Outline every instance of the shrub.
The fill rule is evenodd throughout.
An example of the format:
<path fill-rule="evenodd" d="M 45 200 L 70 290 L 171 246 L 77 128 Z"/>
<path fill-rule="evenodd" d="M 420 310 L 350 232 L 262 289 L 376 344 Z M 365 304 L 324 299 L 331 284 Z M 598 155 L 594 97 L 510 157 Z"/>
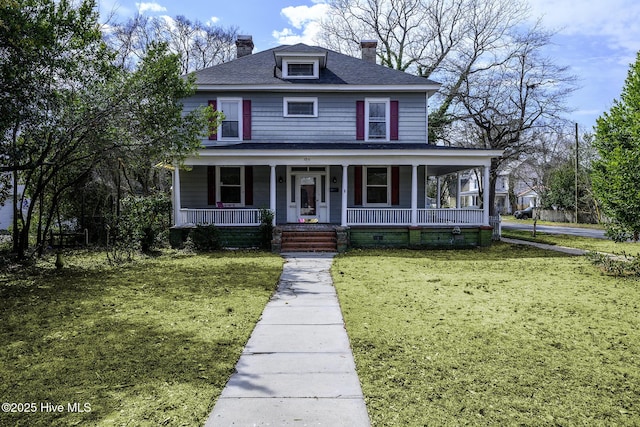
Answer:
<path fill-rule="evenodd" d="M 617 277 L 640 277 L 640 256 L 632 257 L 626 254 L 614 255 L 593 252 L 586 255 L 592 264 L 598 267 L 607 274 Z"/>
<path fill-rule="evenodd" d="M 260 209 L 260 216 L 261 222 L 260 229 L 261 245 L 262 249 L 271 250 L 271 242 L 273 238 L 273 221 L 274 215 L 272 211 L 268 209 Z"/>
<path fill-rule="evenodd" d="M 221 246 L 219 236 L 219 231 L 215 225 L 198 225 L 190 234 L 190 236 L 194 249 L 198 251 L 211 251 L 220 250 Z"/>

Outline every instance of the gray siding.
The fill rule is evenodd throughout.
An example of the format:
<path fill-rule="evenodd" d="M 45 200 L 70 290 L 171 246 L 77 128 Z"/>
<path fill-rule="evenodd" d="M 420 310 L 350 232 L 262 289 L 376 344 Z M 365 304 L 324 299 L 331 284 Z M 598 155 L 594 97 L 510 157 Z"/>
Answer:
<path fill-rule="evenodd" d="M 195 166 L 189 171 L 181 171 L 180 175 L 181 193 L 181 208 L 201 209 L 212 208 L 216 206 L 208 205 L 207 172 L 207 166 Z M 270 170 L 268 166 L 253 166 L 254 179 L 253 192 L 253 205 L 248 205 L 249 208 L 269 208 L 269 188 Z"/>
<path fill-rule="evenodd" d="M 207 166 L 195 166 L 189 171 L 180 171 L 181 203 L 181 208 L 199 209 L 212 207 L 207 204 Z"/>
<path fill-rule="evenodd" d="M 277 94 L 257 93 L 199 93 L 184 101 L 185 111 L 190 111 L 200 106 L 206 106 L 208 101 L 220 97 L 239 97 L 252 100 L 252 142 L 356 142 L 356 101 L 369 97 L 388 98 L 399 101 L 399 142 L 412 143 L 424 143 L 427 137 L 426 98 L 425 93 L 392 95 L 380 93 L 338 93 L 334 94 L 318 93 L 281 93 Z M 318 117 L 310 118 L 292 118 L 283 116 L 283 97 L 316 97 L 318 101 Z M 219 142 L 204 139 L 203 145 L 213 145 Z"/>

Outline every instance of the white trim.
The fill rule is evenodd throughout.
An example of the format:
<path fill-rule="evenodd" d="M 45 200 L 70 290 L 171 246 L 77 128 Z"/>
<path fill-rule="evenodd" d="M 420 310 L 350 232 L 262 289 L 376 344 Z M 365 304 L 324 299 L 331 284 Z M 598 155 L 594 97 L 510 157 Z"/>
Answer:
<path fill-rule="evenodd" d="M 227 165 L 220 165 L 216 167 L 216 202 L 222 202 L 225 207 L 230 207 L 234 208 L 241 207 L 245 207 L 245 166 Z M 224 202 L 221 198 L 221 189 L 222 185 L 220 175 L 221 168 L 238 168 L 240 171 L 240 189 L 241 203 L 232 203 Z M 235 184 L 234 187 L 238 187 Z"/>
<path fill-rule="evenodd" d="M 176 161 L 173 166 L 174 166 L 174 171 L 173 169 L 174 176 L 172 188 L 173 202 L 173 211 L 174 217 L 173 219 L 174 225 L 178 225 L 181 218 L 180 214 L 181 208 L 181 188 L 179 167 L 179 163 Z"/>
<path fill-rule="evenodd" d="M 270 168 L 270 209 L 273 214 L 272 225 L 274 226 L 276 225 L 277 211 L 277 200 L 276 196 L 277 192 L 276 185 L 276 165 L 271 163 Z"/>
<path fill-rule="evenodd" d="M 222 129 L 222 121 L 218 129 L 217 136 L 219 141 L 243 141 L 243 98 L 231 97 L 222 97 L 217 99 L 217 110 L 223 112 L 222 104 L 226 102 L 227 103 L 236 103 L 238 110 L 238 137 L 224 137 Z"/>
<path fill-rule="evenodd" d="M 205 148 L 198 151 L 196 155 L 188 157 L 184 160 L 184 165 L 231 165 L 235 164 L 250 165 L 261 165 L 273 163 L 285 166 L 325 166 L 329 164 L 367 164 L 372 166 L 379 165 L 411 165 L 418 161 L 433 167 L 440 166 L 460 166 L 459 171 L 475 167 L 490 166 L 491 158 L 499 157 L 503 154 L 502 150 L 424 150 L 403 150 L 399 149 L 379 150 L 313 150 L 313 152 L 305 152 L 300 150 L 272 149 L 257 150 L 229 149 L 218 150 Z"/>
<path fill-rule="evenodd" d="M 318 97 L 283 97 L 283 117 L 302 118 L 313 118 L 318 117 Z M 313 112 L 311 115 L 297 114 L 289 114 L 288 109 L 288 105 L 290 102 L 305 103 L 313 103 Z"/>
<path fill-rule="evenodd" d="M 346 228 L 347 224 L 347 219 L 348 197 L 348 165 L 343 163 L 342 168 L 342 178 L 341 187 L 342 185 L 341 194 L 341 226 Z"/>
<path fill-rule="evenodd" d="M 370 142 L 386 142 L 390 141 L 390 98 L 365 98 L 365 124 L 364 122 L 365 130 L 365 141 Z M 370 138 L 369 132 L 370 116 L 370 103 L 385 103 L 385 125 L 386 129 L 384 138 Z"/>
<path fill-rule="evenodd" d="M 283 58 L 282 63 L 282 74 L 283 78 L 288 79 L 302 79 L 300 80 L 319 79 L 319 59 L 310 58 L 288 57 L 287 59 Z M 313 66 L 313 75 L 296 75 L 290 76 L 288 73 L 288 66 L 296 64 L 305 64 L 303 65 L 312 64 Z"/>
<path fill-rule="evenodd" d="M 425 92 L 429 94 L 434 94 L 440 89 L 440 84 L 422 85 L 342 85 L 329 84 L 325 85 L 301 84 L 294 87 L 290 84 L 283 83 L 279 85 L 261 84 L 262 85 L 241 84 L 233 85 L 227 84 L 223 85 L 219 84 L 202 84 L 198 85 L 197 92 L 221 91 L 229 92 L 234 91 L 247 91 L 290 92 L 294 91 L 299 92 L 309 91 L 320 92 L 405 92 Z"/>
<path fill-rule="evenodd" d="M 387 165 L 384 166 L 380 165 L 375 165 L 373 166 L 369 165 L 367 166 L 363 166 L 362 192 L 363 198 L 362 202 L 364 207 L 388 207 L 392 205 L 391 200 L 391 189 L 392 185 L 391 180 L 391 167 Z M 369 187 L 367 170 L 370 168 L 386 168 L 387 182 L 386 181 L 387 199 L 387 203 L 368 203 L 368 189 Z M 378 185 L 375 187 L 383 187 Z"/>
<path fill-rule="evenodd" d="M 305 176 L 318 177 L 316 194 L 318 198 L 316 206 L 316 216 L 308 216 L 308 218 L 315 217 L 322 223 L 326 223 L 330 222 L 330 200 L 331 196 L 330 189 L 330 167 L 325 165 L 323 170 L 292 170 L 297 167 L 300 168 L 306 167 L 300 164 L 288 165 L 286 178 L 287 188 L 287 197 L 286 201 L 287 209 L 287 222 L 295 222 L 301 217 L 300 212 L 300 202 L 299 198 L 300 194 L 300 187 L 299 178 Z M 322 195 L 322 180 L 324 179 L 325 192 Z M 324 196 L 325 202 L 321 201 Z"/>

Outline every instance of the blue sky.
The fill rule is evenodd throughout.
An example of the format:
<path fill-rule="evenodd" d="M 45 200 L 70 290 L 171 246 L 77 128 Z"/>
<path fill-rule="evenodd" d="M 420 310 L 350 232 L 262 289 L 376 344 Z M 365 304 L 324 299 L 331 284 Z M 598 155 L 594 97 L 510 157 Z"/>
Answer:
<path fill-rule="evenodd" d="M 571 120 L 580 124 L 582 130 L 591 130 L 597 117 L 611 108 L 614 99 L 619 97 L 630 64 L 635 61 L 636 52 L 640 51 L 640 2 L 633 0 L 529 0 L 532 20 L 541 17 L 544 27 L 557 31 L 547 53 L 559 64 L 570 66 L 570 72 L 578 77 L 581 88 L 570 99 L 569 105 L 574 111 L 570 116 Z M 225 27 L 234 26 L 239 28 L 241 34 L 252 34 L 256 48 L 254 52 L 263 50 L 282 44 L 305 42 L 311 44 L 317 27 L 314 20 L 322 15 L 326 7 L 322 0 L 239 0 L 234 2 L 218 0 L 99 0 L 101 16 L 116 13 L 116 20 L 124 20 L 139 11 L 145 14 L 157 16 L 166 15 L 170 16 L 183 15 L 190 19 L 213 23 Z"/>

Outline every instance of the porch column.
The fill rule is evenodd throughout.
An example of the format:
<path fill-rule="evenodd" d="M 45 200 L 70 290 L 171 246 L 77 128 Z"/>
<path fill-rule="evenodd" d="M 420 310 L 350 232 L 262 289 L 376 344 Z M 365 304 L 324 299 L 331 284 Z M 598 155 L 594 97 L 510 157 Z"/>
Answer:
<path fill-rule="evenodd" d="M 459 172 L 456 175 L 457 181 L 457 185 L 456 204 L 456 208 L 459 209 L 461 208 L 461 176 Z"/>
<path fill-rule="evenodd" d="M 173 174 L 173 198 L 174 220 L 174 225 L 176 226 L 181 225 L 181 218 L 180 211 L 181 207 L 180 186 L 180 180 L 179 165 L 176 161 L 173 166 L 174 167 Z"/>
<path fill-rule="evenodd" d="M 270 209 L 273 214 L 272 225 L 276 226 L 276 166 L 272 164 L 270 167 Z"/>
<path fill-rule="evenodd" d="M 489 203 L 489 179 L 490 181 L 489 174 L 489 167 L 485 166 L 483 172 L 483 217 L 484 225 L 487 226 L 489 225 L 489 214 L 490 210 Z"/>
<path fill-rule="evenodd" d="M 417 171 L 418 167 L 415 163 L 412 166 L 412 179 L 411 202 L 411 225 L 415 227 L 418 225 L 418 210 L 417 212 L 418 206 L 418 175 Z"/>
<path fill-rule="evenodd" d="M 425 173 L 424 182 L 424 195 L 423 193 L 424 199 L 424 204 L 423 208 L 430 209 L 431 207 L 430 203 L 428 203 L 429 197 L 428 199 L 429 189 L 429 184 L 428 167 L 426 164 L 424 167 L 425 170 L 424 175 Z"/>
<path fill-rule="evenodd" d="M 436 177 L 437 181 L 437 191 L 436 189 L 437 195 L 436 208 L 439 209 L 441 209 L 441 196 L 442 198 L 441 189 L 441 177 L 439 176 Z"/>
<path fill-rule="evenodd" d="M 348 186 L 348 165 L 344 164 L 342 166 L 342 183 L 341 206 L 341 226 L 346 228 L 347 224 L 347 212 L 348 196 L 347 192 Z"/>

